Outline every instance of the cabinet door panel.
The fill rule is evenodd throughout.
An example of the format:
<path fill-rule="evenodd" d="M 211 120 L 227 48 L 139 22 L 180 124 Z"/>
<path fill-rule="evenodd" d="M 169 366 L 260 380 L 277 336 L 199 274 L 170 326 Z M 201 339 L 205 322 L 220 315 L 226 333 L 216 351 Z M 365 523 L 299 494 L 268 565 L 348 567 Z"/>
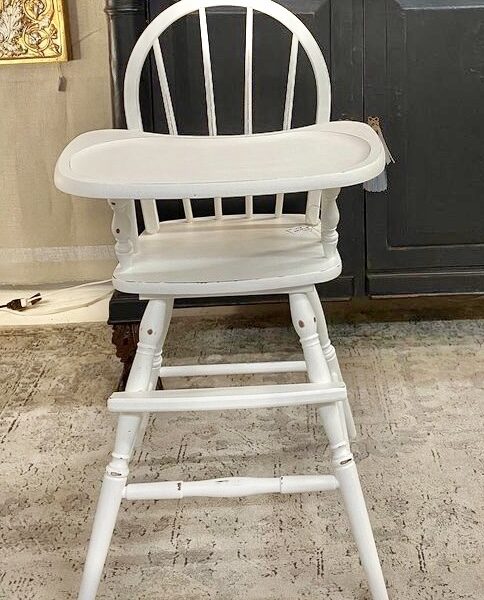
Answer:
<path fill-rule="evenodd" d="M 397 162 L 388 168 L 389 190 L 383 194 L 366 194 L 367 224 L 367 260 L 369 293 L 467 292 L 478 291 L 484 287 L 484 243 L 484 2 L 457 1 L 451 4 L 441 0 L 366 0 L 365 21 L 365 112 L 380 117 L 388 143 Z"/>

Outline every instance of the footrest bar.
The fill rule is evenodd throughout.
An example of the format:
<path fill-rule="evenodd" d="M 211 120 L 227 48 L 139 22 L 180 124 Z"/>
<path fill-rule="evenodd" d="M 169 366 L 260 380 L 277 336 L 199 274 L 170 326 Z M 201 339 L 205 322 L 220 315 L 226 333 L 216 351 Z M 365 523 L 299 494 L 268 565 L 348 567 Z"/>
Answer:
<path fill-rule="evenodd" d="M 194 411 L 261 408 L 314 404 L 318 405 L 345 400 L 346 396 L 346 386 L 342 383 L 303 383 L 217 388 L 205 388 L 149 391 L 150 392 L 115 392 L 108 401 L 109 411 L 127 413 Z"/>
<path fill-rule="evenodd" d="M 160 377 L 183 377 L 240 374 L 270 373 L 285 372 L 306 372 L 307 369 L 305 361 L 279 361 L 275 362 L 232 363 L 205 364 L 170 366 L 165 366 L 160 368 Z"/>
<path fill-rule="evenodd" d="M 262 494 L 283 493 L 295 493 L 336 490 L 339 486 L 335 477 L 331 475 L 302 475 L 298 476 L 282 476 L 277 478 L 233 477 L 191 482 L 175 481 L 129 484 L 124 489 L 123 498 L 131 500 L 179 499 L 189 497 L 238 497 Z"/>

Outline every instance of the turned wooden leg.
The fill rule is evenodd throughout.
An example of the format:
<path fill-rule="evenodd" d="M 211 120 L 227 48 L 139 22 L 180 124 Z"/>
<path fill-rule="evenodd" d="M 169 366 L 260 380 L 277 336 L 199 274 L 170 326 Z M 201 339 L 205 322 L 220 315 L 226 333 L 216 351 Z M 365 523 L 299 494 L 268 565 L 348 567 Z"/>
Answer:
<path fill-rule="evenodd" d="M 156 346 L 154 355 L 150 382 L 149 386 L 150 390 L 157 389 L 162 389 L 161 380 L 159 376 L 160 370 L 162 363 L 162 355 L 163 347 L 171 320 L 174 298 L 170 298 L 166 299 L 164 308 L 160 317 L 161 320 L 160 325 L 160 336 Z M 144 413 L 141 422 L 135 444 L 135 448 L 139 448 L 142 444 L 150 416 L 149 413 Z"/>
<path fill-rule="evenodd" d="M 143 421 L 143 413 L 138 414 L 123 414 L 119 416 L 115 443 L 111 461 L 107 466 L 96 511 L 78 598 L 80 600 L 94 600 L 96 596 L 125 486 L 129 472 L 128 464 Z M 126 391 L 148 391 L 152 385 L 155 356 L 161 346 L 162 335 L 166 335 L 165 317 L 171 310 L 172 303 L 164 300 L 153 300 L 148 303 L 139 328 L 139 340 L 136 352 L 126 384 Z"/>
<path fill-rule="evenodd" d="M 319 409 L 320 417 L 330 445 L 334 475 L 338 481 L 351 530 L 357 546 L 361 562 L 367 578 L 369 587 L 373 600 L 388 600 L 388 595 L 374 539 L 371 525 L 354 459 L 345 434 L 337 407 L 333 404 L 324 406 Z"/>
<path fill-rule="evenodd" d="M 315 287 L 307 294 L 313 310 L 316 316 L 318 333 L 323 351 L 324 356 L 328 365 L 330 371 L 331 379 L 336 382 L 343 382 L 343 380 L 336 352 L 330 340 L 324 313 L 319 296 Z M 343 411 L 347 429 L 350 440 L 356 439 L 356 429 L 349 400 L 347 398 L 340 409 Z"/>
<path fill-rule="evenodd" d="M 330 446 L 335 477 L 338 481 L 352 532 L 358 548 L 361 561 L 367 577 L 373 600 L 388 600 L 387 592 L 359 479 L 355 463 L 349 445 L 345 422 L 338 407 L 339 402 L 321 406 L 319 412 Z M 328 382 L 331 377 L 318 336 L 317 321 L 312 305 L 307 295 L 299 293 L 290 295 L 290 304 L 293 323 L 299 336 L 307 367 L 309 380 L 315 383 Z"/>
<path fill-rule="evenodd" d="M 94 600 L 96 596 L 110 544 L 128 475 L 128 456 L 136 435 L 137 429 L 141 420 L 139 415 L 133 416 L 121 415 L 118 420 L 117 439 L 111 460 L 106 469 L 102 484 L 95 515 L 79 592 L 78 600 Z"/>
<path fill-rule="evenodd" d="M 117 324 L 112 326 L 112 342 L 116 350 L 116 355 L 123 364 L 123 371 L 120 380 L 118 384 L 117 391 L 125 391 L 126 385 L 132 364 L 134 359 L 139 338 L 139 324 L 123 323 L 125 324 Z M 158 380 L 153 389 L 162 389 L 161 380 Z M 161 352 L 159 357 L 161 360 Z"/>

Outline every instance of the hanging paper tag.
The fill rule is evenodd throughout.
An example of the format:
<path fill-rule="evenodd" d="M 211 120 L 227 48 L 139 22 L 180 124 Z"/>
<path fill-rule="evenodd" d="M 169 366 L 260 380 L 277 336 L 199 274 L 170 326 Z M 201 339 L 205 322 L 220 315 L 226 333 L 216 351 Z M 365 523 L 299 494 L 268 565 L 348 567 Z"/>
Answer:
<path fill-rule="evenodd" d="M 379 117 L 368 117 L 368 124 L 374 129 L 378 136 L 381 141 L 384 148 L 386 164 L 395 163 L 395 161 L 389 149 L 385 139 L 381 128 L 380 123 Z"/>
<path fill-rule="evenodd" d="M 368 125 L 374 129 L 380 140 L 384 149 L 385 159 L 385 164 L 396 163 L 388 147 L 381 128 L 379 117 L 372 117 L 368 117 Z M 386 169 L 382 169 L 384 170 L 376 177 L 368 181 L 363 183 L 363 188 L 369 192 L 381 192 L 387 190 L 387 178 Z"/>

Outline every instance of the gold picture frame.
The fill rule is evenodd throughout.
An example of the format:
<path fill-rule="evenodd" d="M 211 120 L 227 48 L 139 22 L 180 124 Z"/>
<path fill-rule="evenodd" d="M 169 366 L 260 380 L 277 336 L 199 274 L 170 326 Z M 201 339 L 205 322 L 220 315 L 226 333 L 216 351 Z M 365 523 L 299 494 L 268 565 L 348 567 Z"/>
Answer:
<path fill-rule="evenodd" d="M 0 0 L 0 64 L 11 63 L 65 62 L 69 59 L 67 18 L 63 0 Z"/>

